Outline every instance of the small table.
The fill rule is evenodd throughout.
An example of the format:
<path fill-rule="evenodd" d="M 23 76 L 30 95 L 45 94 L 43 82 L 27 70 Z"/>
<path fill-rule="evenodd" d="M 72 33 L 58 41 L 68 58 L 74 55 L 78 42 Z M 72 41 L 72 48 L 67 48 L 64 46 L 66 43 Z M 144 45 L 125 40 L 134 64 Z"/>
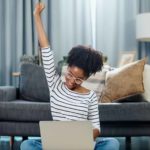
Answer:
<path fill-rule="evenodd" d="M 15 83 L 16 87 L 20 86 L 20 77 L 21 73 L 19 72 L 12 72 L 12 76 L 15 77 Z"/>
<path fill-rule="evenodd" d="M 22 74 L 19 72 L 13 72 L 12 75 L 14 77 L 18 77 Z"/>

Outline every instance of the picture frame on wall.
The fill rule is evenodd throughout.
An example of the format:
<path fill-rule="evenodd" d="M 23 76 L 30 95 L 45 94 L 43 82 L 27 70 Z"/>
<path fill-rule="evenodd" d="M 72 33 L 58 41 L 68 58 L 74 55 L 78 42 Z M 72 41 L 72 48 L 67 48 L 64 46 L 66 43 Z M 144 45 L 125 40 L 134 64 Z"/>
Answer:
<path fill-rule="evenodd" d="M 136 51 L 134 50 L 132 51 L 124 51 L 120 53 L 120 56 L 118 66 L 119 67 L 123 66 L 134 61 L 135 61 L 136 53 Z"/>

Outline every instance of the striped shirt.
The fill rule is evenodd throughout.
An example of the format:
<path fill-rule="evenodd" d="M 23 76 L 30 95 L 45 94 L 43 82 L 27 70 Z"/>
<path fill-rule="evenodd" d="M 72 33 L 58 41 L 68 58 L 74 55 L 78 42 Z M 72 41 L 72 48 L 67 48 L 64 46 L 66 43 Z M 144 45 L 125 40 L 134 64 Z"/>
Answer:
<path fill-rule="evenodd" d="M 49 47 L 47 48 L 42 48 L 42 56 L 44 69 L 46 76 L 46 77 L 48 84 L 50 95 L 51 112 L 52 114 L 53 120 L 60 121 L 80 121 L 89 120 L 92 122 L 93 128 L 97 128 L 100 129 L 99 115 L 98 110 L 98 103 L 96 95 L 94 91 L 89 91 L 89 93 L 79 93 L 71 90 L 67 88 L 67 87 L 61 79 L 61 78 L 56 72 L 54 62 L 53 52 Z"/>

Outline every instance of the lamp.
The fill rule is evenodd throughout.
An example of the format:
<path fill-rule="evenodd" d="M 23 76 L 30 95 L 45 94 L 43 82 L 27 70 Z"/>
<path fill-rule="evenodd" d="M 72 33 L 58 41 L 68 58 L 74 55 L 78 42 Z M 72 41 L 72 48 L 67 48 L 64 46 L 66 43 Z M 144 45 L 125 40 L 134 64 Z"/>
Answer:
<path fill-rule="evenodd" d="M 136 25 L 136 38 L 137 40 L 145 42 L 150 41 L 150 13 L 142 13 L 137 15 L 137 19 L 136 22 L 137 20 Z"/>
<path fill-rule="evenodd" d="M 138 43 L 138 56 L 140 60 L 141 58 L 143 53 L 145 53 L 145 55 L 146 57 L 149 52 L 148 51 L 149 48 L 148 47 L 149 42 L 148 44 L 149 41 L 150 43 L 150 13 L 140 13 L 142 14 L 138 14 L 136 20 L 136 38 L 139 42 Z"/>

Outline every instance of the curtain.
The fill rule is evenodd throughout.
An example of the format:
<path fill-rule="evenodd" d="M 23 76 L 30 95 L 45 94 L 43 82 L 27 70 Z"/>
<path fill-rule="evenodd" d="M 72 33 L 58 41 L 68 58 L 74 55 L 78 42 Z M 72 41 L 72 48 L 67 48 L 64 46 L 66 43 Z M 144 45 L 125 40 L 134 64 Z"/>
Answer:
<path fill-rule="evenodd" d="M 119 59 L 119 58 L 121 51 L 126 51 L 137 50 L 136 44 L 135 31 L 135 19 L 137 12 L 137 0 L 97 0 L 97 10 L 96 19 L 97 23 L 96 28 L 96 38 L 97 48 L 101 50 L 107 56 L 108 56 L 109 65 L 113 66 L 117 66 Z"/>
<path fill-rule="evenodd" d="M 106 55 L 108 56 L 109 64 L 112 66 L 116 66 L 119 58 L 119 51 L 126 51 L 133 50 L 137 49 L 137 44 L 135 38 L 135 19 L 137 12 L 137 0 L 70 0 L 42 0 L 45 4 L 46 8 L 42 14 L 43 23 L 47 34 L 50 41 L 51 46 L 54 51 L 56 65 L 59 60 L 66 55 L 73 46 L 81 44 L 90 45 L 98 50 L 102 51 Z M 0 0 L 0 68 L 0 85 L 16 85 L 16 79 L 12 76 L 12 72 L 19 71 L 20 63 L 20 57 L 25 54 L 28 55 L 37 55 L 39 47 L 38 46 L 37 34 L 35 28 L 33 14 L 34 7 L 38 0 Z"/>
<path fill-rule="evenodd" d="M 37 53 L 37 39 L 35 35 L 36 33 L 34 29 L 33 22 L 33 6 L 35 1 L 26 0 L 0 0 L 0 14 L 1 12 L 0 19 L 0 76 L 0 85 L 10 85 L 14 84 L 15 80 L 12 76 L 12 72 L 19 71 L 20 58 L 23 54 L 32 55 Z"/>
<path fill-rule="evenodd" d="M 20 70 L 20 60 L 21 56 L 26 55 L 30 56 L 37 55 L 38 55 L 39 51 L 37 36 L 35 29 L 33 14 L 34 9 L 35 5 L 39 0 L 0 0 L 0 14 L 1 12 L 0 19 L 0 85 L 18 85 L 18 80 L 17 78 L 12 76 L 12 73 Z M 46 31 L 49 31 L 47 25 L 49 25 L 50 21 L 48 22 L 49 11 L 45 11 L 42 15 L 42 17 Z M 46 0 L 44 2 L 50 9 L 50 1 Z"/>
<path fill-rule="evenodd" d="M 56 61 L 62 59 L 62 56 L 66 55 L 73 46 L 81 44 L 88 45 L 92 45 L 91 19 L 90 10 L 90 1 L 92 0 L 52 0 L 51 3 L 51 37 L 50 42 L 51 40 L 52 47 L 54 50 Z"/>
<path fill-rule="evenodd" d="M 67 55 L 68 51 L 70 50 L 72 46 L 79 44 L 83 44 L 90 45 L 104 53 L 104 55 L 108 56 L 109 64 L 112 66 L 117 66 L 120 51 L 124 51 L 137 50 L 137 44 L 135 36 L 135 22 L 137 11 L 137 0 L 79 0 L 52 0 L 51 11 L 51 40 L 52 46 L 55 51 L 55 55 L 56 60 L 60 60 L 62 56 Z"/>

